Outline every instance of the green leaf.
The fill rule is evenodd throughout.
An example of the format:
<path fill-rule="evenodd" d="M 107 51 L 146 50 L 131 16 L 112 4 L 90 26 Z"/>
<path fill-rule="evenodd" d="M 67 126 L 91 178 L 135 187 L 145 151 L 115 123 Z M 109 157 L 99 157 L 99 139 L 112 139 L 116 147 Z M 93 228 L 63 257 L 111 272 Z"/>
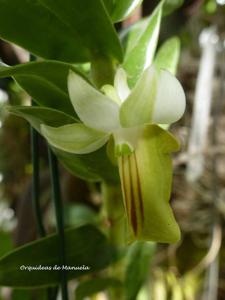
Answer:
<path fill-rule="evenodd" d="M 0 252 L 0 257 L 4 255 L 6 253 L 10 251 L 13 247 L 13 243 L 11 235 L 9 232 L 6 232 L 0 231 L 0 239 L 1 243 Z"/>
<path fill-rule="evenodd" d="M 105 6 L 105 7 L 107 10 L 109 15 L 111 15 L 112 10 L 113 8 L 114 0 L 103 0 L 103 2 Z"/>
<path fill-rule="evenodd" d="M 162 8 L 163 2 L 160 3 L 149 18 L 147 27 L 145 28 L 144 32 L 140 35 L 135 44 L 126 57 L 124 62 L 123 67 L 127 72 L 128 76 L 128 80 L 130 87 L 133 87 L 142 73 L 147 67 L 151 65 L 155 52 L 158 40 L 159 31 L 160 27 L 162 12 Z"/>
<path fill-rule="evenodd" d="M 164 15 L 168 15 L 172 13 L 173 11 L 177 9 L 181 6 L 183 5 L 184 1 L 185 0 L 165 0 L 165 3 L 163 9 L 163 13 Z"/>
<path fill-rule="evenodd" d="M 135 300 L 139 291 L 144 283 L 147 279 L 147 276 L 150 270 L 150 263 L 154 253 L 156 246 L 154 243 L 146 242 L 136 242 L 132 244 L 128 251 L 128 262 L 126 270 L 125 279 L 125 286 L 126 300 Z"/>
<path fill-rule="evenodd" d="M 74 110 L 68 95 L 67 84 L 67 79 L 70 68 L 75 72 L 80 73 L 77 69 L 70 64 L 53 61 L 41 61 L 37 62 L 33 62 L 24 64 L 17 65 L 12 67 L 0 66 L 0 78 L 6 77 L 13 76 L 16 80 L 27 93 L 34 98 L 39 105 L 53 108 L 58 109 L 66 113 L 76 116 L 76 114 Z"/>
<path fill-rule="evenodd" d="M 25 287 L 29 288 L 43 286 L 48 286 L 56 284 L 60 282 L 60 276 L 59 271 L 55 270 L 35 271 L 21 270 L 20 266 L 48 266 L 52 268 L 56 265 L 60 267 L 59 250 L 58 246 L 59 240 L 58 234 L 54 234 L 18 248 L 0 259 L 0 285 L 4 286 L 21 287 Z M 105 268 L 116 259 L 115 250 L 108 243 L 104 235 L 94 227 L 90 225 L 77 228 L 69 229 L 65 231 L 66 253 L 67 266 L 74 267 L 83 265 L 90 268 L 87 270 L 72 270 L 68 271 L 68 279 L 76 278 L 88 273 L 96 272 Z"/>
<path fill-rule="evenodd" d="M 148 16 L 147 18 L 145 17 L 135 23 L 129 27 L 122 30 L 120 34 L 120 38 L 122 42 L 123 45 L 124 43 L 125 51 L 125 58 L 127 57 L 129 53 L 133 48 L 136 44 L 138 40 L 143 33 L 146 29 L 148 25 L 149 21 L 149 20 Z"/>
<path fill-rule="evenodd" d="M 116 167 L 112 165 L 106 154 L 106 149 L 103 147 L 97 151 L 90 154 L 86 154 L 78 155 L 65 152 L 54 148 L 54 150 L 63 165 L 73 174 L 83 179 L 93 181 L 100 181 L 105 180 L 105 181 L 114 183 L 119 181 L 118 175 L 118 171 Z M 41 107 L 11 106 L 7 108 L 10 112 L 27 120 L 34 128 L 40 132 L 40 125 L 43 124 L 51 126 L 56 127 L 76 122 L 77 120 L 59 111 Z"/>
<path fill-rule="evenodd" d="M 116 287 L 121 286 L 121 282 L 119 280 L 112 278 L 95 278 L 97 279 L 92 279 L 87 281 L 81 282 L 76 289 L 75 294 L 75 299 L 78 300 L 82 300 L 87 298 L 85 297 L 91 296 L 97 293 L 105 290 L 109 288 L 110 287 Z"/>
<path fill-rule="evenodd" d="M 102 3 L 100 0 L 93 1 L 85 0 L 56 1 L 22 0 L 0 0 L 0 36 L 4 39 L 19 45 L 38 56 L 48 59 L 53 59 L 71 62 L 81 62 L 90 61 L 96 53 L 109 56 L 121 61 L 122 57 L 122 50 L 116 33 L 113 27 Z"/>
<path fill-rule="evenodd" d="M 65 217 L 65 222 L 66 226 L 75 226 L 77 227 L 82 225 L 89 224 L 97 225 L 99 221 L 99 214 L 93 209 L 89 205 L 81 204 L 66 204 L 68 205 L 64 205 Z M 81 193 L 78 195 L 80 201 L 82 201 L 86 195 L 87 194 Z M 54 217 L 52 218 L 53 220 L 55 226 L 55 222 L 56 222 Z"/>
<path fill-rule="evenodd" d="M 175 75 L 176 73 L 178 63 L 180 55 L 180 42 L 179 38 L 175 37 L 172 37 L 163 43 L 157 53 L 154 61 L 154 65 L 159 69 L 165 69 L 169 71 L 173 74 Z"/>
<path fill-rule="evenodd" d="M 61 22 L 67 26 L 70 31 L 74 34 L 75 40 L 80 40 L 82 44 L 86 46 L 89 53 L 89 57 L 101 56 L 104 55 L 114 58 L 121 62 L 122 58 L 122 49 L 117 35 L 104 6 L 101 0 L 90 1 L 88 0 L 69 0 L 65 1 L 61 0 L 39 0 L 43 5 L 49 9 Z"/>
<path fill-rule="evenodd" d="M 41 125 L 41 131 L 42 135 L 46 138 L 50 145 L 58 149 L 62 150 L 66 152 L 77 154 L 84 154 L 93 152 L 100 148 L 108 141 L 109 135 L 103 132 L 98 131 L 94 129 L 87 127 L 83 124 L 73 123 L 75 124 L 70 124 L 62 126 L 56 128 L 51 126 Z"/>
<path fill-rule="evenodd" d="M 23 118 L 27 120 L 31 125 L 33 127 L 38 131 L 40 132 L 40 125 L 44 123 L 44 124 L 55 127 L 73 123 L 78 121 L 76 119 L 62 112 L 57 110 L 44 107 L 22 106 L 8 106 L 7 108 L 8 112 Z"/>
<path fill-rule="evenodd" d="M 105 146 L 100 149 L 92 153 L 88 154 L 73 154 L 59 150 L 54 147 L 54 152 L 55 152 L 60 161 L 68 171 L 77 176 L 85 180 L 98 182 L 99 181 L 105 181 L 109 183 L 118 183 L 119 179 L 118 168 L 112 164 L 108 157 L 106 153 L 106 148 Z"/>
<path fill-rule="evenodd" d="M 111 15 L 111 17 L 114 22 L 118 22 L 123 20 L 125 19 L 134 12 L 135 9 L 141 4 L 143 0 L 115 0 L 114 2 L 114 6 Z"/>

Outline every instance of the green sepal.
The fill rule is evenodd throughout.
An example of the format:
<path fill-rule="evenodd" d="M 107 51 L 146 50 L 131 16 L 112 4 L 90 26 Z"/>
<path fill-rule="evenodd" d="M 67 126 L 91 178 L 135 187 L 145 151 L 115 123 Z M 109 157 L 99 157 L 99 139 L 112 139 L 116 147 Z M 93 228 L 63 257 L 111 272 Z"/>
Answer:
<path fill-rule="evenodd" d="M 66 152 L 77 154 L 84 154 L 93 152 L 100 148 L 108 141 L 109 135 L 103 132 L 100 132 L 94 129 L 86 127 L 84 124 L 78 123 L 73 123 L 75 124 L 70 124 L 62 126 L 56 128 L 51 126 L 41 125 L 41 131 L 42 135 L 46 138 L 50 145 L 58 149 L 62 150 Z"/>

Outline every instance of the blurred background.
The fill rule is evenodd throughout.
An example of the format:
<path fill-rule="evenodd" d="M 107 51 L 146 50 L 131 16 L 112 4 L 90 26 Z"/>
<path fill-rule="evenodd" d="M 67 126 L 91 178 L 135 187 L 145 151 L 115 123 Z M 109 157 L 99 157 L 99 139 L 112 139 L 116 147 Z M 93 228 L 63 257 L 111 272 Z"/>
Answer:
<path fill-rule="evenodd" d="M 177 10 L 163 19 L 159 45 L 167 38 L 176 35 L 180 37 L 182 49 L 177 76 L 183 84 L 187 98 L 187 110 L 182 120 L 174 125 L 171 129 L 181 142 L 181 151 L 174 155 L 174 177 L 171 203 L 182 232 L 182 241 L 175 245 L 158 245 L 152 258 L 147 281 L 148 288 L 140 291 L 137 299 L 168 300 L 197 299 L 208 300 L 225 299 L 225 249 L 224 245 L 225 187 L 225 26 L 225 0 L 186 0 Z M 3 108 L 5 104 L 25 104 L 30 102 L 29 96 L 11 79 L 0 79 L 0 257 L 11 249 L 35 239 L 37 235 L 31 200 L 32 165 L 30 147 L 30 127 L 23 119 L 13 116 L 5 115 Z M 85 222 L 98 222 L 101 199 L 98 185 L 88 183 L 71 175 L 60 166 L 62 189 L 62 197 L 64 201 L 67 227 Z M 55 227 L 52 205 L 50 201 L 50 184 L 46 143 L 40 138 L 39 145 L 41 164 L 41 202 L 44 220 L 48 232 L 52 232 Z M 0 40 L 0 58 L 6 64 L 13 65 L 27 61 L 29 56 L 24 50 Z M 11 290 L 7 288 L 0 288 L 0 299 L 42 299 L 41 291 Z M 141 16 L 148 16 L 159 1 L 144 0 L 142 7 L 134 16 L 118 26 L 118 31 L 123 31 Z"/>

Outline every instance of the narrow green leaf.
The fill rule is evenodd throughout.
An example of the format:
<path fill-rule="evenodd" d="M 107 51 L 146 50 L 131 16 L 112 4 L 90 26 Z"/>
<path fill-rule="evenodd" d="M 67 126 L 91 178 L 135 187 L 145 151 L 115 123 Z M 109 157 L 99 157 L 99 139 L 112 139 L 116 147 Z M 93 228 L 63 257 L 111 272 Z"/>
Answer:
<path fill-rule="evenodd" d="M 53 59 L 71 62 L 81 62 L 90 61 L 96 53 L 109 56 L 121 61 L 122 57 L 122 52 L 118 38 L 102 3 L 100 0 L 93 1 L 85 0 L 56 1 L 22 0 L 0 0 L 0 36 L 4 39 L 19 45 L 38 56 L 48 59 Z"/>
<path fill-rule="evenodd" d="M 13 114 L 23 118 L 27 120 L 31 125 L 33 127 L 40 133 L 40 126 L 41 124 L 45 124 L 49 126 L 57 127 L 58 126 L 62 126 L 67 124 L 71 124 L 78 121 L 76 119 L 58 110 L 48 108 L 44 107 L 22 106 L 10 106 L 6 108 L 9 112 Z"/>
<path fill-rule="evenodd" d="M 45 238 L 40 239 L 36 241 L 25 245 L 11 252 L 0 259 L 0 285 L 4 286 L 21 287 L 34 288 L 32 287 L 48 286 L 56 284 L 60 281 L 60 275 L 59 271 L 53 269 L 55 265 L 60 266 L 59 252 L 58 247 L 58 235 L 54 234 Z M 68 270 L 68 279 L 80 277 L 85 274 L 95 272 L 103 269 L 109 265 L 116 258 L 115 251 L 108 243 L 104 235 L 94 227 L 90 225 L 88 225 L 78 228 L 65 230 L 67 266 L 74 267 L 84 266 L 89 267 L 89 269 L 81 270 Z M 43 266 L 53 268 L 50 270 L 36 270 L 30 271 L 21 269 L 29 266 L 36 267 Z"/>
<path fill-rule="evenodd" d="M 67 79 L 70 68 L 75 72 L 81 74 L 75 67 L 70 64 L 54 61 L 40 61 L 38 62 L 34 62 L 23 64 L 17 65 L 12 67 L 0 66 L 0 78 L 12 76 L 21 86 L 39 105 L 53 108 L 58 109 L 62 111 L 71 115 L 76 116 L 76 114 L 74 110 L 68 95 L 67 86 Z"/>
<path fill-rule="evenodd" d="M 122 42 L 125 46 L 125 60 L 131 50 L 133 49 L 137 42 L 140 37 L 146 29 L 148 25 L 149 21 L 149 17 L 145 18 L 147 17 L 143 18 L 129 27 L 122 30 L 120 36 Z"/>
<path fill-rule="evenodd" d="M 133 87 L 142 73 L 147 67 L 151 65 L 155 52 L 157 44 L 161 20 L 163 2 L 160 3 L 149 18 L 148 24 L 145 30 L 139 37 L 135 44 L 126 57 L 124 62 L 123 67 L 127 72 L 128 76 L 128 81 L 131 87 Z"/>
<path fill-rule="evenodd" d="M 173 11 L 177 9 L 181 6 L 183 5 L 184 1 L 185 0 L 165 0 L 165 3 L 163 9 L 163 13 L 164 15 L 168 15 L 172 13 Z"/>
<path fill-rule="evenodd" d="M 110 287 L 116 287 L 121 286 L 121 282 L 119 280 L 112 278 L 98 278 L 94 279 L 91 279 L 87 281 L 81 282 L 77 288 L 76 287 L 75 295 L 75 299 L 78 300 L 82 300 L 87 298 L 85 297 L 91 296 L 97 293 L 105 290 L 109 288 Z"/>
<path fill-rule="evenodd" d="M 180 42 L 179 38 L 175 37 L 172 37 L 163 43 L 157 53 L 154 61 L 154 65 L 159 69 L 165 69 L 169 71 L 173 74 L 175 75 L 176 73 L 178 63 L 180 55 Z"/>
<path fill-rule="evenodd" d="M 51 126 L 41 125 L 41 131 L 42 135 L 46 138 L 50 145 L 58 149 L 62 150 L 66 152 L 77 154 L 84 154 L 93 152 L 100 148 L 108 141 L 109 135 L 103 132 L 98 131 L 94 129 L 87 127 L 83 124 L 73 123 L 75 124 L 70 124 L 62 126 L 56 128 Z"/>
<path fill-rule="evenodd" d="M 146 242 L 136 242 L 132 244 L 128 251 L 128 262 L 126 270 L 125 279 L 125 291 L 127 300 L 135 300 L 139 291 L 144 283 L 147 279 L 148 274 L 150 270 L 150 263 L 154 253 L 156 246 L 154 243 Z"/>
<path fill-rule="evenodd" d="M 119 183 L 119 177 L 118 170 L 117 166 L 113 165 L 109 159 L 106 153 L 106 148 L 105 146 L 100 149 L 92 153 L 88 154 L 73 154 L 59 150 L 55 148 L 54 151 L 61 162 L 68 171 L 77 176 L 85 180 L 97 182 L 100 181 L 105 181 L 109 183 Z"/>
<path fill-rule="evenodd" d="M 125 19 L 134 12 L 135 9 L 141 4 L 143 0 L 115 0 L 114 3 L 114 7 L 111 14 L 111 17 L 114 22 L 118 22 L 123 20 Z"/>

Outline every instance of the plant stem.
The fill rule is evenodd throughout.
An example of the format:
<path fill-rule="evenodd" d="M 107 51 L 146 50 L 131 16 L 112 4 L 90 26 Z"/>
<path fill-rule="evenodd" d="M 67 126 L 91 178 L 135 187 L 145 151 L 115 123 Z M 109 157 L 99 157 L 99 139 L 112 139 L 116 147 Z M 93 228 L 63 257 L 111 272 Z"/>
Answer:
<path fill-rule="evenodd" d="M 42 214 L 40 202 L 40 184 L 39 177 L 40 179 L 39 160 L 39 137 L 37 131 L 33 128 L 31 126 L 31 146 L 32 164 L 33 168 L 32 181 L 32 199 L 35 216 L 37 227 L 38 233 L 40 237 L 45 237 L 46 233 L 42 219 Z M 32 104 L 33 106 L 33 102 L 32 100 Z"/>
<path fill-rule="evenodd" d="M 121 190 L 120 186 L 116 185 L 111 185 L 103 182 L 102 185 L 103 207 L 102 208 L 103 216 L 108 226 L 107 231 L 108 238 L 111 244 L 117 247 L 118 251 L 125 243 L 125 226 L 126 222 Z M 92 79 L 96 86 L 99 88 L 106 84 L 113 84 L 115 71 L 113 62 L 110 58 L 102 57 L 94 57 L 91 63 L 91 71 Z M 120 260 L 120 261 L 112 265 L 109 269 L 109 276 L 119 279 L 123 282 L 124 272 L 124 262 Z M 109 295 L 111 300 L 124 300 L 124 292 L 123 288 L 113 287 L 109 289 Z"/>
<path fill-rule="evenodd" d="M 37 227 L 38 233 L 40 237 L 45 237 L 46 233 L 42 219 L 42 214 L 40 202 L 40 180 L 39 155 L 39 135 L 37 131 L 36 131 L 32 126 L 30 130 L 31 132 L 31 147 L 32 165 L 33 169 L 32 176 L 32 199 L 35 216 Z M 31 53 L 30 56 L 30 61 L 34 61 L 37 59 Z M 34 101 L 32 99 L 31 101 L 31 105 L 34 106 L 36 105 Z"/>
<path fill-rule="evenodd" d="M 52 151 L 48 145 L 48 152 L 50 169 L 52 185 L 52 194 L 54 203 L 57 226 L 57 230 L 59 235 L 60 261 L 60 263 L 61 267 L 66 265 L 66 256 L 65 245 L 64 224 L 63 207 L 61 199 L 61 195 L 59 177 L 57 158 L 56 157 Z M 61 283 L 62 299 L 64 300 L 68 300 L 67 278 L 67 274 L 66 270 L 62 269 L 61 270 L 60 272 L 61 276 Z"/>
<path fill-rule="evenodd" d="M 100 88 L 105 84 L 109 84 L 113 85 L 114 79 L 114 72 L 115 74 L 114 64 L 109 58 L 105 57 L 96 57 L 92 60 L 91 65 L 91 76 L 93 81 L 99 89 Z"/>
<path fill-rule="evenodd" d="M 46 236 L 46 232 L 43 221 L 42 216 L 42 211 L 40 201 L 40 175 L 39 154 L 39 134 L 31 125 L 30 129 L 31 139 L 31 146 L 32 168 L 33 168 L 32 175 L 32 201 L 33 207 L 36 223 L 38 235 L 41 237 L 45 237 Z M 57 293 L 57 289 L 59 288 L 55 287 L 57 288 L 47 288 L 47 294 L 48 300 L 52 300 L 56 299 Z M 31 54 L 30 55 L 30 61 L 35 61 L 36 57 Z M 36 103 L 32 100 L 31 99 L 31 105 L 36 107 Z"/>
<path fill-rule="evenodd" d="M 126 223 L 125 213 L 123 203 L 121 190 L 120 186 L 110 185 L 102 182 L 103 209 L 103 214 L 106 221 L 105 223 L 108 225 L 107 232 L 109 241 L 112 245 L 116 246 L 118 251 L 122 250 L 125 245 Z M 109 270 L 109 276 L 118 279 L 122 282 L 124 281 L 124 274 L 125 272 L 124 267 L 124 263 L 123 259 L 112 265 Z M 122 287 L 112 287 L 109 291 L 110 299 L 115 300 L 119 299 L 121 300 L 125 299 L 124 290 Z"/>

